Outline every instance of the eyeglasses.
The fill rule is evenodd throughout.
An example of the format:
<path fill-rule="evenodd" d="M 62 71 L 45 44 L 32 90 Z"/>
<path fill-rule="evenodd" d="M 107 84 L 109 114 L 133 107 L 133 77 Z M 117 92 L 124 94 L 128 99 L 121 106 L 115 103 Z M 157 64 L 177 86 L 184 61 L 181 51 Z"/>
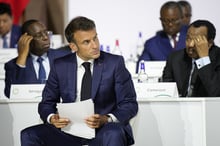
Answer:
<path fill-rule="evenodd" d="M 176 19 L 168 19 L 160 18 L 161 22 L 166 25 L 167 25 L 171 23 L 171 24 L 175 24 L 179 23 L 181 19 L 180 18 Z"/>
<path fill-rule="evenodd" d="M 43 31 L 36 33 L 33 35 L 32 35 L 34 39 L 39 40 L 43 40 L 43 37 L 44 39 L 46 35 L 46 37 L 50 37 L 49 36 L 51 32 L 46 30 L 44 31 Z"/>

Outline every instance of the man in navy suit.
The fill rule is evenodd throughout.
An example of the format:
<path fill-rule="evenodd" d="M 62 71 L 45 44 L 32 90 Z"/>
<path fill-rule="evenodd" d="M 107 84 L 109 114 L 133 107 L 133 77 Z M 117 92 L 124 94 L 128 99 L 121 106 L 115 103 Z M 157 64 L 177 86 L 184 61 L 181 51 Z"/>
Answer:
<path fill-rule="evenodd" d="M 71 48 L 75 53 L 65 56 L 55 60 L 45 87 L 43 91 L 43 98 L 39 105 L 38 110 L 41 118 L 44 122 L 44 124 L 29 127 L 21 131 L 21 146 L 59 146 L 63 145 L 68 146 L 81 146 L 85 144 L 92 146 L 127 146 L 133 144 L 134 142 L 132 131 L 129 120 L 137 114 L 138 106 L 136 99 L 136 94 L 130 73 L 127 70 L 124 63 L 123 57 L 103 52 L 99 50 L 100 46 L 95 24 L 93 21 L 85 17 L 79 16 L 72 20 L 65 29 L 65 34 Z M 67 134 L 61 131 L 60 128 L 66 127 L 70 122 L 74 123 L 74 121 L 70 121 L 68 118 L 60 117 L 56 108 L 56 104 L 62 101 L 63 103 L 76 102 L 80 102 L 80 96 L 82 77 L 85 71 L 85 70 L 82 64 L 85 62 L 91 64 L 92 80 L 92 88 L 90 96 L 94 103 L 95 113 L 89 117 L 85 117 L 85 122 L 87 126 L 96 129 L 96 136 L 92 139 L 86 139 Z M 72 111 L 73 114 L 81 111 Z"/>
<path fill-rule="evenodd" d="M 139 58 L 138 62 L 137 63 L 137 70 L 136 70 L 138 73 L 138 68 L 140 60 L 151 61 L 165 61 L 171 52 L 185 48 L 185 41 L 187 29 L 187 26 L 183 25 L 182 24 L 182 18 L 183 16 L 182 11 L 180 6 L 177 2 L 171 1 L 169 1 L 162 5 L 162 6 L 160 10 L 160 18 L 163 29 L 163 30 L 157 32 L 156 35 L 145 42 L 144 49 L 142 54 Z"/>
<path fill-rule="evenodd" d="M 37 60 L 40 55 L 43 59 L 43 63 L 46 75 L 45 81 L 46 80 L 49 74 L 50 68 L 55 58 L 63 56 L 69 53 L 70 53 L 70 51 L 64 50 L 57 50 L 49 49 L 50 45 L 50 42 L 45 25 L 40 22 L 37 20 L 27 20 L 22 26 L 22 34 L 23 34 L 19 40 L 18 45 L 18 57 L 15 58 L 11 60 L 5 64 L 5 90 L 5 94 L 9 99 L 10 95 L 10 92 L 11 84 L 39 84 L 43 82 L 39 79 L 39 64 Z"/>
<path fill-rule="evenodd" d="M 5 3 L 0 3 L 0 38 L 0 48 L 17 48 L 17 43 L 21 35 L 21 30 L 20 26 L 16 25 L 13 25 L 13 18 L 11 8 L 9 4 Z M 5 43 L 4 41 L 5 38 Z"/>
<path fill-rule="evenodd" d="M 190 24 L 187 34 L 186 43 L 186 48 L 172 53 L 168 58 L 163 73 L 162 80 L 165 82 L 176 82 L 180 96 L 185 97 L 220 97 L 220 85 L 219 87 L 220 79 L 220 48 L 215 45 L 214 41 L 216 34 L 216 30 L 213 24 L 206 20 L 197 20 Z"/>

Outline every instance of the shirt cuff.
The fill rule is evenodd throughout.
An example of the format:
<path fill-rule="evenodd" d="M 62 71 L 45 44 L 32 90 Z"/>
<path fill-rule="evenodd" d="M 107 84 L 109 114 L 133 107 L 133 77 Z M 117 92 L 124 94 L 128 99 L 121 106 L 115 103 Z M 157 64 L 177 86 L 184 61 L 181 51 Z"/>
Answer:
<path fill-rule="evenodd" d="M 204 57 L 200 58 L 195 61 L 198 69 L 199 69 L 205 66 L 206 65 L 210 64 L 211 62 L 209 56 Z"/>
<path fill-rule="evenodd" d="M 119 122 L 119 120 L 112 114 L 107 114 L 111 117 L 112 121 L 113 122 Z"/>
<path fill-rule="evenodd" d="M 23 65 L 17 64 L 19 67 L 24 68 L 27 66 Z"/>
<path fill-rule="evenodd" d="M 50 125 L 51 123 L 50 122 L 50 118 L 54 115 L 56 114 L 51 114 L 47 117 L 47 121 Z"/>

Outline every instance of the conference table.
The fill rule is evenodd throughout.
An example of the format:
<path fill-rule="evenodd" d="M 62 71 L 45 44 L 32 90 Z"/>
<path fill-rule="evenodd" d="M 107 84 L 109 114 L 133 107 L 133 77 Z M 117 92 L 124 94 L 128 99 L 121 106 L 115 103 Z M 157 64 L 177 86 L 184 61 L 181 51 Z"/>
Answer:
<path fill-rule="evenodd" d="M 135 139 L 135 146 L 219 146 L 220 142 L 220 98 L 168 98 L 160 97 L 156 98 L 142 97 L 143 98 L 138 98 L 139 110 L 138 114 L 132 123 Z M 42 123 L 39 116 L 37 112 L 37 107 L 40 99 L 12 99 L 0 98 L 0 112 L 1 118 L 0 131 L 0 141 L 2 146 L 20 146 L 20 131 L 25 128 L 29 126 L 37 124 Z"/>

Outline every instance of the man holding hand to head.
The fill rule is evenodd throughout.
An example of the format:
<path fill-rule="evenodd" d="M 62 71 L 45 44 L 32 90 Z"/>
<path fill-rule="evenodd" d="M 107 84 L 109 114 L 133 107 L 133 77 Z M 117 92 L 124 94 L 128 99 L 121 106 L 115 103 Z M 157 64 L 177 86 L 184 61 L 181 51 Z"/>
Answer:
<path fill-rule="evenodd" d="M 173 53 L 169 56 L 165 67 L 163 72 L 162 79 L 165 82 L 176 82 L 180 96 L 185 97 L 215 97 L 220 96 L 220 85 L 219 87 L 220 79 L 220 48 L 214 44 L 215 34 L 216 36 L 216 30 L 213 24 L 206 20 L 197 20 L 190 24 L 187 32 L 186 43 L 186 48 L 182 50 L 177 51 Z"/>
<path fill-rule="evenodd" d="M 65 55 L 70 53 L 70 51 L 60 50 L 54 50 L 49 48 L 50 46 L 50 40 L 45 25 L 40 22 L 41 21 L 36 20 L 32 19 L 34 20 L 29 20 L 25 22 L 22 26 L 22 35 L 19 40 L 18 45 L 18 56 L 9 61 L 10 62 L 5 63 L 5 94 L 9 99 L 10 95 L 10 92 L 11 84 L 38 84 L 45 83 L 49 74 L 50 68 L 52 64 L 54 59 Z"/>

